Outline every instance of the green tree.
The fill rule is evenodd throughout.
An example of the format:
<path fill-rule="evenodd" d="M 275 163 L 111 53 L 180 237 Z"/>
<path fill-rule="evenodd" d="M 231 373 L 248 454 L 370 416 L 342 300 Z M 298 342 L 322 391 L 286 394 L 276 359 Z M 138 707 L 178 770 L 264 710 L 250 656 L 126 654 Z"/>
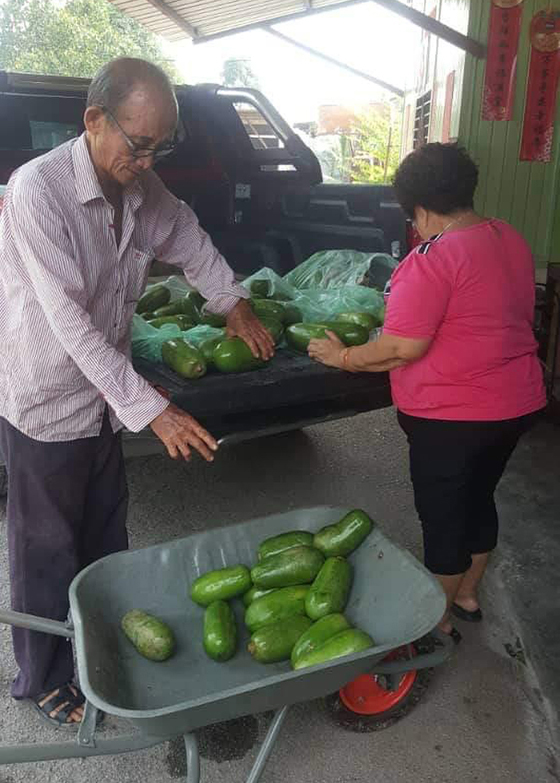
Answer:
<path fill-rule="evenodd" d="M 385 183 L 391 181 L 399 162 L 401 138 L 401 115 L 400 106 L 389 104 L 371 106 L 367 111 L 359 115 L 353 126 L 354 153 L 352 167 L 352 178 L 354 182 Z"/>
<path fill-rule="evenodd" d="M 172 63 L 164 56 L 157 38 L 134 20 L 126 16 L 111 3 L 104 0 L 70 0 L 63 4 L 49 0 L 4 0 L 0 5 L 0 69 L 9 71 L 91 78 L 102 65 L 113 58 L 121 56 L 143 57 L 163 67 L 174 81 L 178 81 L 178 74 Z"/>
<path fill-rule="evenodd" d="M 222 71 L 222 77 L 223 85 L 227 87 L 246 87 L 259 89 L 259 84 L 257 76 L 254 73 L 248 60 L 232 58 L 228 58 L 224 63 Z"/>

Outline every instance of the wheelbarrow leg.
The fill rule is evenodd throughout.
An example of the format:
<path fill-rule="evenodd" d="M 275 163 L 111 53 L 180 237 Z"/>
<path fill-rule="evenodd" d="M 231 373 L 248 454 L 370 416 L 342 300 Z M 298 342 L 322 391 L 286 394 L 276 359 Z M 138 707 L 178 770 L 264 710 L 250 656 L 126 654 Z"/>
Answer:
<path fill-rule="evenodd" d="M 258 783 L 264 770 L 266 764 L 275 744 L 287 714 L 289 706 L 285 706 L 276 712 L 263 742 L 260 748 L 255 762 L 247 779 L 247 783 Z"/>
<path fill-rule="evenodd" d="M 186 754 L 187 774 L 186 783 L 200 783 L 200 759 L 196 737 L 192 734 L 185 734 L 184 738 Z"/>

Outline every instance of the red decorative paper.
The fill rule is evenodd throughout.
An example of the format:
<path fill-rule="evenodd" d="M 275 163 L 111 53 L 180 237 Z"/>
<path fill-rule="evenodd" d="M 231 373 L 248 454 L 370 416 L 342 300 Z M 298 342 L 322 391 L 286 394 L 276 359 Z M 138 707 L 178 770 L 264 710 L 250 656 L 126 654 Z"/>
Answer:
<path fill-rule="evenodd" d="M 517 60 L 522 8 L 521 4 L 523 0 L 492 0 L 485 78 L 482 106 L 482 120 L 512 120 Z"/>
<path fill-rule="evenodd" d="M 534 16 L 531 24 L 530 33 L 532 45 L 520 155 L 520 160 L 526 161 L 547 162 L 551 160 L 557 92 L 560 74 L 560 11 L 541 11 Z"/>

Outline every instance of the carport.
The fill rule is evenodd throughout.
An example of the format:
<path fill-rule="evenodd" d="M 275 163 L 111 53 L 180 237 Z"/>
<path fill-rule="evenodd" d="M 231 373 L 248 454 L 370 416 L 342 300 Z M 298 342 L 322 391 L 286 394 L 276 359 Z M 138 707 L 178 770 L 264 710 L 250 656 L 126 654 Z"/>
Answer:
<path fill-rule="evenodd" d="M 152 32 L 171 41 L 190 39 L 195 45 L 254 30 L 261 30 L 328 62 L 368 80 L 402 97 L 403 91 L 376 75 L 357 70 L 349 65 L 276 30 L 273 26 L 280 23 L 313 17 L 327 12 L 361 4 L 370 0 L 275 0 L 263 3 L 258 0 L 233 0 L 215 0 L 211 4 L 198 0 L 184 2 L 175 0 L 111 0 L 119 9 L 139 22 Z M 485 49 L 482 44 L 434 18 L 396 0 L 372 0 L 371 1 L 478 58 L 484 58 Z"/>

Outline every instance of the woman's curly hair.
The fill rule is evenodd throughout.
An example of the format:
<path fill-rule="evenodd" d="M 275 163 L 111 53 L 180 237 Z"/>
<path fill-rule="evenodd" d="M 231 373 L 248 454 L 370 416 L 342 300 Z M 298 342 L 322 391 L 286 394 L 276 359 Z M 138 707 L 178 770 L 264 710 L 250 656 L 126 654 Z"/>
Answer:
<path fill-rule="evenodd" d="M 432 212 L 445 215 L 461 209 L 474 208 L 474 195 L 478 180 L 478 168 L 465 149 L 455 144 L 429 143 L 418 148 L 411 153 L 401 162 L 394 176 L 394 186 L 397 198 L 406 215 L 412 219 L 417 206 Z"/>

